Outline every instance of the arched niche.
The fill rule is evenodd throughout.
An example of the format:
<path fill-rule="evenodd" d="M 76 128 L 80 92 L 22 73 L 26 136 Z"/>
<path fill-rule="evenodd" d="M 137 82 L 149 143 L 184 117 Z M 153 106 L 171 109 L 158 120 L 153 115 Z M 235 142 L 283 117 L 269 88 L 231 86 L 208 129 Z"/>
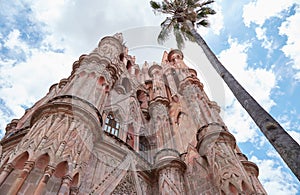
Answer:
<path fill-rule="evenodd" d="M 132 87 L 130 82 L 128 78 L 123 78 L 122 81 L 122 85 L 125 89 L 125 92 L 128 93 L 132 90 Z"/>
<path fill-rule="evenodd" d="M 34 166 L 32 170 L 29 173 L 21 188 L 19 192 L 21 194 L 33 194 L 37 186 L 37 181 L 38 183 L 45 173 L 45 170 L 49 163 L 50 159 L 49 155 L 46 153 L 39 156 L 34 161 Z"/>
<path fill-rule="evenodd" d="M 46 154 L 48 153 L 44 154 L 38 157 L 36 161 L 35 162 L 35 167 L 39 169 L 44 170 L 47 166 L 49 164 L 50 158 L 48 154 Z"/>
<path fill-rule="evenodd" d="M 79 181 L 79 173 L 77 173 L 73 176 L 72 181 L 70 185 L 72 189 L 72 187 L 75 188 L 73 187 L 78 187 Z"/>
<path fill-rule="evenodd" d="M 106 82 L 105 78 L 102 76 L 100 76 L 98 80 L 98 85 L 102 85 L 101 86 L 105 84 Z"/>
<path fill-rule="evenodd" d="M 58 192 L 60 189 L 62 185 L 64 178 L 65 177 L 67 176 L 69 169 L 68 164 L 66 161 L 62 161 L 56 165 L 55 170 L 53 174 L 50 178 L 47 184 L 46 188 L 45 192 L 46 191 L 50 194 L 58 194 Z"/>
<path fill-rule="evenodd" d="M 28 160 L 29 156 L 28 152 L 26 152 L 28 151 L 24 152 L 18 156 L 13 160 L 12 164 L 14 164 L 16 170 L 17 169 L 23 169 L 25 162 Z"/>
<path fill-rule="evenodd" d="M 123 62 L 125 55 L 124 53 L 121 53 L 119 56 L 120 61 L 122 61 Z"/>
<path fill-rule="evenodd" d="M 126 66 L 127 69 L 130 74 L 131 72 L 132 67 L 133 69 L 133 65 L 130 60 L 128 60 Z"/>
<path fill-rule="evenodd" d="M 55 168 L 55 171 L 53 175 L 58 178 L 61 178 L 67 174 L 69 169 L 67 161 L 62 161 L 64 162 L 61 162 L 58 164 L 57 165 Z"/>
<path fill-rule="evenodd" d="M 0 187 L 0 194 L 9 194 L 10 186 L 12 186 L 16 180 L 16 178 L 20 178 L 20 176 L 24 176 L 22 174 L 25 164 L 25 162 L 27 162 L 29 157 L 29 153 L 26 151 L 18 155 L 10 162 L 13 166 L 14 168 L 4 180 Z"/>

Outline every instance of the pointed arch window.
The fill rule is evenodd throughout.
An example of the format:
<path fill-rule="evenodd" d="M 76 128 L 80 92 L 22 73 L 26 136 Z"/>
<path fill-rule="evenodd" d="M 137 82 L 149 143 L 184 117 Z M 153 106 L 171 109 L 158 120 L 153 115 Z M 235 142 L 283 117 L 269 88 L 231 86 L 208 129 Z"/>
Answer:
<path fill-rule="evenodd" d="M 120 125 L 119 121 L 116 119 L 115 118 L 111 112 L 106 118 L 104 128 L 103 130 L 107 132 L 116 136 L 118 136 L 119 135 Z"/>

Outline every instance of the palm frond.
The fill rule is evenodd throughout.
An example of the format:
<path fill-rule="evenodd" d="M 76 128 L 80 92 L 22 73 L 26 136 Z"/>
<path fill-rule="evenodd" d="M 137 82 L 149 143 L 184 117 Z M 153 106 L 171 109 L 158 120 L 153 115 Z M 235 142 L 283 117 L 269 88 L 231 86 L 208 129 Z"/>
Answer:
<path fill-rule="evenodd" d="M 209 25 L 209 21 L 207 20 L 208 16 L 209 15 L 213 15 L 217 13 L 212 9 L 210 8 L 205 7 L 207 8 L 201 8 L 201 9 L 197 11 L 197 20 L 196 24 L 198 28 L 199 26 L 208 27 Z"/>
<path fill-rule="evenodd" d="M 174 2 L 174 6 L 178 7 L 181 6 L 181 2 L 183 1 L 179 0 L 175 0 Z"/>
<path fill-rule="evenodd" d="M 173 33 L 174 33 L 177 44 L 178 49 L 182 50 L 184 47 L 184 39 L 182 34 L 181 29 L 180 29 L 178 24 L 176 24 L 175 26 L 174 24 Z"/>
<path fill-rule="evenodd" d="M 195 42 L 195 38 L 191 32 L 189 28 L 188 21 L 194 25 L 198 27 L 202 26 L 203 27 L 209 27 L 209 21 L 207 20 L 208 16 L 216 13 L 211 7 L 210 9 L 210 4 L 214 2 L 214 0 L 163 0 L 159 3 L 151 0 L 150 2 L 151 6 L 155 12 L 167 14 L 172 16 L 166 18 L 161 24 L 161 31 L 159 34 L 157 39 L 159 44 L 164 43 L 168 38 L 172 30 L 175 36 L 177 43 L 178 48 L 181 49 L 184 47 L 184 41 L 188 40 L 194 42 Z"/>
<path fill-rule="evenodd" d="M 203 19 L 198 22 L 196 24 L 197 27 L 203 26 L 204 27 L 209 27 L 210 24 L 208 20 L 207 19 Z"/>
<path fill-rule="evenodd" d="M 150 1 L 151 8 L 153 8 L 155 10 L 161 9 L 162 7 L 160 3 L 154 1 Z"/>
<path fill-rule="evenodd" d="M 168 5 L 164 3 L 162 5 L 162 10 L 167 10 L 168 9 Z"/>
<path fill-rule="evenodd" d="M 196 4 L 197 0 L 186 0 L 187 7 L 194 6 Z"/>
<path fill-rule="evenodd" d="M 161 3 L 159 3 L 155 1 L 150 1 L 150 4 L 155 14 L 157 13 L 172 14 L 174 13 L 173 9 L 169 2 L 167 1 L 165 1 Z"/>
<path fill-rule="evenodd" d="M 198 14 L 202 13 L 201 14 L 202 16 L 206 16 L 207 18 L 207 15 L 212 15 L 216 14 L 215 10 L 211 9 L 213 8 L 205 7 L 203 7 L 195 12 Z"/>
<path fill-rule="evenodd" d="M 209 0 L 207 1 L 206 1 L 202 3 L 199 4 L 199 7 L 203 7 L 208 5 L 216 1 L 212 0 Z"/>
<path fill-rule="evenodd" d="M 172 26 L 174 25 L 174 20 L 172 18 L 168 17 L 161 23 L 161 30 L 158 36 L 157 40 L 159 44 L 163 44 L 168 38 L 172 30 Z"/>
<path fill-rule="evenodd" d="M 174 11 L 175 9 L 174 3 L 170 3 L 168 0 L 164 0 L 162 3 L 163 7 L 163 10 L 168 11 L 172 11 L 170 10 Z"/>
<path fill-rule="evenodd" d="M 189 29 L 185 27 L 186 28 L 182 27 L 181 30 L 182 33 L 186 41 L 187 40 L 188 40 L 192 42 L 195 42 L 197 40 L 195 38 Z"/>

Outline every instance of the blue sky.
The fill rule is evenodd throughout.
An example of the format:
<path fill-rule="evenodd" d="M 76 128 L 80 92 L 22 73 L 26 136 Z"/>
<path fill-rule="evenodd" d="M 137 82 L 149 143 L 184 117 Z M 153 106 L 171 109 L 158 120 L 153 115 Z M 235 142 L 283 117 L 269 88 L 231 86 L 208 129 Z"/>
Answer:
<path fill-rule="evenodd" d="M 61 79 L 69 76 L 73 62 L 83 53 L 88 53 L 96 47 L 100 38 L 137 27 L 156 26 L 162 22 L 164 16 L 155 16 L 151 10 L 148 1 L 136 0 L 127 1 L 123 0 L 107 1 L 61 0 L 45 1 L 47 0 L 35 1 L 26 0 L 22 1 L 2 1 L 0 8 L 0 127 L 2 136 L 6 125 L 11 119 L 21 117 L 24 113 L 24 109 L 31 107 L 34 103 L 46 94 L 50 86 Z M 217 14 L 211 18 L 211 28 L 198 30 L 221 61 L 244 87 L 248 90 L 263 107 L 270 112 L 295 139 L 300 143 L 300 104 L 299 100 L 300 92 L 300 0 L 255 0 L 225 1 L 218 0 L 214 5 Z M 223 117 L 230 130 L 235 136 L 239 145 L 250 160 L 258 164 L 260 171 L 259 177 L 269 194 L 300 194 L 300 185 L 298 181 L 285 165 L 245 112 L 232 96 L 227 88 L 223 87 L 226 97 L 223 103 L 217 102 L 223 106 Z M 143 61 L 143 56 L 137 56 L 137 61 Z M 145 41 L 154 38 L 146 36 Z M 148 45 L 139 49 L 149 49 Z M 148 56 L 149 60 L 156 60 Z M 138 53 L 132 49 L 132 53 Z"/>

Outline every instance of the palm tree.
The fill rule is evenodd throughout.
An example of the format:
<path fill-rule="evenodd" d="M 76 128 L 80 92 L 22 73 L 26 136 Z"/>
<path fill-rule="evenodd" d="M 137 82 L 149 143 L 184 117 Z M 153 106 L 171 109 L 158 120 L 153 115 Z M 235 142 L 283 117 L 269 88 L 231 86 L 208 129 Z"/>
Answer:
<path fill-rule="evenodd" d="M 161 24 L 162 29 L 158 37 L 158 42 L 163 43 L 168 37 L 173 30 L 177 43 L 179 49 L 183 48 L 185 39 L 196 43 L 201 47 L 211 64 L 228 86 L 236 98 L 248 113 L 259 128 L 283 159 L 298 179 L 300 182 L 300 146 L 281 126 L 273 117 L 260 106 L 257 102 L 238 82 L 231 74 L 221 63 L 210 49 L 200 34 L 196 31 L 195 26 L 198 27 L 203 26 L 208 28 L 209 24 L 207 17 L 216 13 L 213 9 L 209 7 L 213 0 L 206 0 L 202 1 L 196 0 L 165 0 L 160 3 L 153 1 L 149 2 L 155 13 L 161 13 L 169 15 Z"/>

